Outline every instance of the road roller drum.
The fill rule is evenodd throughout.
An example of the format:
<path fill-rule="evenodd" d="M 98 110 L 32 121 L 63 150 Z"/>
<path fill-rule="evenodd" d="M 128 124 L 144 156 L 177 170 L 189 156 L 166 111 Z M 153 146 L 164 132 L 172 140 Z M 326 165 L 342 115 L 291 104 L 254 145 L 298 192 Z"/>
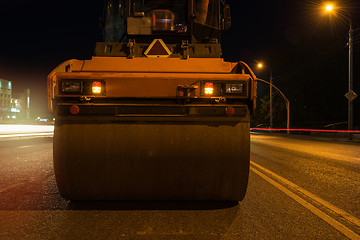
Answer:
<path fill-rule="evenodd" d="M 57 123 L 55 127 L 54 152 L 54 162 L 56 179 L 60 193 L 65 198 L 71 200 L 182 200 L 237 201 L 243 199 L 246 191 L 249 165 L 249 123 L 247 118 L 241 123 L 215 126 L 205 124 L 173 123 L 85 123 L 71 122 Z"/>

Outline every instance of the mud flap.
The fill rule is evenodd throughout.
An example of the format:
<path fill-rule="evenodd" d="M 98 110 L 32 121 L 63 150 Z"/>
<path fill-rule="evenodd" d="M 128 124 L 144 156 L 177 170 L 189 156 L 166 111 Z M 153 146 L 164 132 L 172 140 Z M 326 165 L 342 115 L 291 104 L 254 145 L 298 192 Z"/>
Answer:
<path fill-rule="evenodd" d="M 56 123 L 54 138 L 54 169 L 57 183 L 61 196 L 69 200 L 165 200 L 239 201 L 244 198 L 248 181 L 250 148 L 249 123 L 247 119 L 234 125 L 225 125 L 213 126 L 202 123 L 142 123 L 116 122 L 88 123 L 70 122 Z"/>

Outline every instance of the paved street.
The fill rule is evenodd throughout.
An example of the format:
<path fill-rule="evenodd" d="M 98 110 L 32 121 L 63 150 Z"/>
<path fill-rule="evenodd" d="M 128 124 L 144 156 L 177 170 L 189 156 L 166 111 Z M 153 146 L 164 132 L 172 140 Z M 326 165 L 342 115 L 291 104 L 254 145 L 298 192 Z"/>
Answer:
<path fill-rule="evenodd" d="M 242 202 L 219 203 L 209 202 L 74 202 L 67 202 L 60 197 L 57 191 L 52 166 L 52 138 L 48 137 L 6 141 L 0 141 L 0 239 L 201 239 L 342 239 L 360 239 L 360 153 L 360 144 L 355 143 L 324 141 L 252 134 L 251 139 L 251 168 L 247 195 Z"/>

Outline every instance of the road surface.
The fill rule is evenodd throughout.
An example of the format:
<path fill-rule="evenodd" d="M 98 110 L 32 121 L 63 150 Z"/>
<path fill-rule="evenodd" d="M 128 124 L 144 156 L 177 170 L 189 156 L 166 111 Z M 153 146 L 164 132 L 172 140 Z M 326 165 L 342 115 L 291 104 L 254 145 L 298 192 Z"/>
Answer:
<path fill-rule="evenodd" d="M 59 196 L 56 186 L 52 166 L 52 138 L 48 137 L 0 141 L 0 239 L 165 239 L 214 239 L 218 240 L 239 239 L 360 239 L 360 144 L 351 143 L 309 140 L 277 136 L 252 134 L 251 139 L 251 168 L 247 195 L 242 202 L 219 203 L 207 202 L 67 202 Z"/>

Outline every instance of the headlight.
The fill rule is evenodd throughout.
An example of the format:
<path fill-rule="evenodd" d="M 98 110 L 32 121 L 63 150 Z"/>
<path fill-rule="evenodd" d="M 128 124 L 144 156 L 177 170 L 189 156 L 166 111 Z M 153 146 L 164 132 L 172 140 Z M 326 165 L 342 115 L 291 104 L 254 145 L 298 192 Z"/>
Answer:
<path fill-rule="evenodd" d="M 243 94 L 244 92 L 244 84 L 242 83 L 238 83 L 234 84 L 226 84 L 226 93 L 229 94 Z"/>
<path fill-rule="evenodd" d="M 81 82 L 73 81 L 63 81 L 61 85 L 61 91 L 67 93 L 80 93 L 81 91 Z"/>

